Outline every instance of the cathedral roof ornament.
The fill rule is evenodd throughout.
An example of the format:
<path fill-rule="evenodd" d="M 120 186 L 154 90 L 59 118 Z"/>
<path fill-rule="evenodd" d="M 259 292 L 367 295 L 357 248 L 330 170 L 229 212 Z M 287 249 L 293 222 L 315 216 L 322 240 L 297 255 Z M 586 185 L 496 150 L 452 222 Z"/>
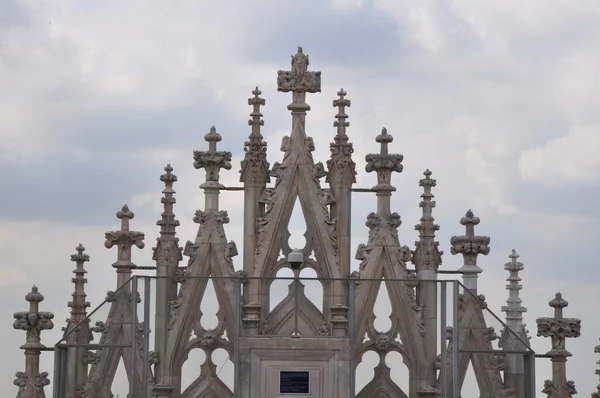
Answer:
<path fill-rule="evenodd" d="M 437 270 L 442 261 L 441 258 L 443 252 L 438 249 L 439 242 L 435 241 L 435 232 L 439 230 L 439 225 L 435 224 L 435 220 L 432 214 L 432 210 L 436 206 L 436 202 L 433 200 L 434 196 L 431 191 L 432 187 L 436 187 L 436 180 L 431 178 L 432 173 L 428 168 L 424 173 L 424 178 L 419 181 L 419 186 L 424 187 L 424 192 L 421 196 L 422 200 L 419 205 L 422 209 L 422 216 L 419 224 L 415 225 L 415 230 L 419 231 L 419 241 L 415 242 L 416 247 L 413 253 L 413 262 L 417 270 L 425 269 L 432 270 Z"/>
<path fill-rule="evenodd" d="M 165 209 L 161 215 L 161 220 L 157 221 L 157 225 L 161 227 L 160 232 L 161 236 L 168 235 L 175 235 L 175 228 L 180 225 L 179 221 L 175 219 L 175 215 L 173 211 L 173 206 L 176 202 L 174 195 L 176 193 L 172 186 L 177 180 L 177 176 L 171 172 L 173 172 L 172 164 L 168 164 L 164 169 L 166 173 L 160 176 L 160 180 L 165 184 L 165 189 L 161 192 L 165 195 L 160 199 Z"/>
<path fill-rule="evenodd" d="M 178 244 L 179 239 L 175 237 L 176 233 L 176 228 L 180 225 L 179 221 L 175 218 L 174 207 L 176 200 L 174 196 L 175 192 L 173 185 L 177 180 L 177 176 L 171 172 L 174 172 L 170 163 L 164 168 L 165 174 L 161 175 L 160 180 L 166 185 L 162 192 L 164 196 L 160 199 L 163 206 L 163 211 L 161 215 L 161 219 L 156 222 L 160 229 L 160 237 L 157 238 L 157 246 L 153 248 L 153 260 L 157 261 L 157 266 L 162 266 L 175 262 L 175 264 L 182 259 L 181 249 Z"/>
<path fill-rule="evenodd" d="M 562 298 L 561 293 L 556 293 L 555 298 L 549 302 L 549 306 L 554 308 L 554 318 L 549 317 L 536 319 L 538 329 L 536 335 L 551 338 L 552 349 L 545 354 L 551 357 L 553 371 L 552 372 L 552 380 L 545 380 L 544 384 L 544 388 L 542 392 L 548 394 L 548 397 L 569 397 L 577 393 L 574 381 L 567 381 L 566 374 L 566 367 L 565 363 L 572 354 L 566 350 L 565 343 L 566 338 L 575 338 L 580 337 L 581 325 L 581 320 L 574 318 L 563 318 L 563 309 L 568 306 L 568 302 Z"/>
<path fill-rule="evenodd" d="M 473 214 L 472 210 L 468 210 L 465 216 L 461 218 L 460 222 L 466 229 L 466 234 L 462 236 L 453 236 L 450 241 L 451 245 L 451 253 L 454 255 L 463 254 L 464 266 L 457 270 L 462 273 L 467 288 L 476 290 L 477 286 L 476 279 L 478 274 L 483 271 L 477 264 L 477 258 L 479 254 L 485 255 L 489 254 L 490 250 L 489 246 L 490 238 L 486 236 L 476 236 L 474 228 L 480 223 L 480 219 Z"/>
<path fill-rule="evenodd" d="M 279 70 L 277 79 L 278 91 L 283 92 L 293 92 L 293 103 L 287 106 L 289 111 L 302 113 L 310 110 L 310 106 L 305 103 L 305 97 L 306 93 L 314 93 L 321 92 L 321 71 L 314 72 L 308 71 L 309 59 L 308 55 L 304 54 L 302 47 L 298 47 L 297 53 L 291 57 L 291 70 L 287 71 Z"/>
<path fill-rule="evenodd" d="M 76 269 L 72 272 L 76 275 L 72 280 L 75 286 L 75 290 L 73 294 L 73 301 L 68 302 L 68 305 L 71 309 L 72 318 L 77 315 L 82 316 L 81 319 L 85 318 L 87 308 L 90 307 L 90 302 L 85 301 L 86 295 L 84 287 L 87 282 L 84 275 L 88 272 L 84 268 L 84 263 L 89 262 L 90 258 L 88 254 L 84 254 L 85 248 L 81 243 L 76 248 L 77 253 L 70 256 L 72 261 L 76 263 Z"/>
<path fill-rule="evenodd" d="M 203 138 L 209 143 L 209 147 L 208 151 L 193 151 L 195 169 L 205 169 L 206 173 L 206 181 L 200 186 L 205 192 L 205 208 L 207 211 L 212 210 L 218 210 L 218 200 L 219 190 L 224 187 L 219 181 L 219 173 L 221 169 L 230 170 L 232 167 L 231 163 L 232 157 L 232 153 L 228 151 L 217 151 L 217 143 L 221 141 L 222 137 L 216 130 L 215 126 L 212 126 L 208 134 Z"/>
<path fill-rule="evenodd" d="M 105 247 L 109 249 L 116 245 L 118 246 L 118 259 L 113 265 L 120 273 L 131 274 L 131 270 L 137 266 L 131 260 L 131 247 L 135 246 L 140 249 L 144 249 L 144 233 L 136 231 L 130 231 L 129 226 L 129 221 L 134 218 L 134 214 L 127 205 L 124 205 L 121 210 L 116 213 L 117 218 L 121 220 L 121 231 L 110 231 L 105 233 Z M 119 286 L 127 280 L 122 277 L 119 281 Z"/>
<path fill-rule="evenodd" d="M 254 97 L 248 99 L 248 105 L 252 105 L 253 109 L 248 122 L 252 129 L 249 139 L 244 146 L 245 156 L 241 163 L 240 177 L 240 181 L 246 184 L 262 186 L 270 182 L 269 171 L 270 164 L 267 160 L 267 144 L 263 139 L 261 132 L 261 128 L 264 124 L 260 107 L 265 105 L 265 100 L 259 96 L 263 93 L 257 87 L 252 92 Z"/>
<path fill-rule="evenodd" d="M 356 181 L 356 165 L 351 156 L 354 151 L 352 143 L 348 142 L 348 137 L 346 134 L 346 128 L 351 124 L 346 120 L 348 116 L 345 112 L 346 107 L 350 107 L 351 101 L 345 98 L 347 94 L 342 87 L 337 94 L 339 98 L 333 101 L 333 107 L 338 107 L 338 113 L 333 124 L 337 128 L 337 132 L 333 142 L 330 145 L 331 157 L 327 162 L 328 169 L 329 171 L 326 178 L 326 182 L 328 182 L 333 186 L 351 187 Z"/>
<path fill-rule="evenodd" d="M 513 249 L 509 257 L 511 261 L 506 263 L 504 267 L 505 270 L 509 271 L 509 278 L 506 280 L 510 283 L 505 287 L 509 292 L 509 297 L 507 300 L 507 306 L 503 306 L 502 309 L 506 314 L 507 324 L 515 330 L 522 324 L 522 313 L 527 311 L 527 308 L 521 306 L 522 301 L 519 296 L 519 292 L 524 287 L 518 282 L 522 281 L 518 273 L 524 269 L 523 263 L 517 261 L 520 255 Z"/>
<path fill-rule="evenodd" d="M 403 159 L 403 155 L 399 154 L 389 154 L 387 145 L 393 141 L 393 137 L 389 135 L 386 128 L 383 128 L 380 135 L 376 136 L 376 142 L 380 143 L 380 154 L 367 154 L 365 159 L 367 163 L 366 168 L 366 172 L 377 172 L 378 184 L 371 189 L 379 194 L 390 194 L 397 189 L 391 185 L 391 176 L 392 172 L 402 172 L 403 166 L 401 163 Z"/>
<path fill-rule="evenodd" d="M 14 384 L 19 388 L 17 398 L 45 398 L 43 388 L 50 383 L 47 372 L 40 373 L 39 368 L 39 358 L 41 351 L 46 348 L 41 343 L 40 333 L 44 330 L 51 330 L 54 326 L 52 320 L 54 316 L 51 312 L 39 312 L 39 303 L 44 300 L 44 296 L 39 292 L 37 287 L 33 286 L 31 292 L 26 295 L 25 299 L 31 304 L 28 312 L 18 312 L 14 314 L 15 321 L 13 325 L 14 329 L 22 330 L 26 331 L 26 343 L 19 348 L 25 350 L 26 362 L 26 368 L 25 372 L 17 372 Z"/>

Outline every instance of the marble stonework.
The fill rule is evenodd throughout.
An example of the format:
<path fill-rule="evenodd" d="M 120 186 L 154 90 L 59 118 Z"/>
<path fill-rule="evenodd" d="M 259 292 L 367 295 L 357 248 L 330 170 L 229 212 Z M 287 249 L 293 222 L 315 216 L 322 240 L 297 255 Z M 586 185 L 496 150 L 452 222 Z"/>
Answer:
<path fill-rule="evenodd" d="M 476 284 L 483 269 L 477 265 L 478 257 L 490 253 L 490 237 L 475 234 L 481 220 L 470 210 L 459 220 L 466 233 L 450 238 L 451 255 L 462 255 L 463 265 L 458 271 L 467 290 L 459 298 L 459 329 L 447 328 L 444 336 L 439 335 L 437 279 L 443 254 L 435 235 L 439 227 L 433 218 L 435 181 L 430 170 L 423 172 L 420 223 L 414 227 L 419 236 L 413 248 L 399 243 L 398 231 L 402 217 L 391 209 L 392 175 L 403 171 L 403 155 L 392 152 L 393 136 L 384 127 L 375 138 L 380 150 L 365 157 L 365 171 L 376 175 L 376 183 L 370 190 L 377 198 L 376 208 L 365 213 L 365 241 L 353 249 L 351 244 L 352 196 L 357 172 L 348 130 L 348 93 L 340 88 L 332 104 L 336 112 L 330 158 L 324 163 L 313 158 L 314 142 L 304 127 L 310 109 L 306 95 L 321 93 L 321 72 L 309 70 L 309 57 L 300 46 L 291 59 L 290 69 L 276 72 L 277 91 L 290 94 L 291 131 L 281 141 L 279 161 L 271 165 L 267 160 L 267 145 L 261 132 L 264 124 L 261 108 L 267 104 L 258 87 L 252 90 L 249 139 L 245 142 L 239 177 L 244 191 L 243 242 L 237 244 L 225 237 L 230 215 L 220 207 L 219 196 L 225 193 L 219 175 L 232 168 L 232 154 L 217 147 L 223 138 L 213 125 L 205 136 L 208 149 L 193 151 L 193 166 L 206 172 L 204 184 L 205 206 L 192 219 L 198 226 L 196 237 L 182 245 L 177 234 L 174 183 L 178 181 L 170 164 L 165 168 L 159 236 L 152 250 L 158 278 L 155 292 L 156 316 L 150 326 L 155 350 L 148 353 L 141 344 L 147 329 L 132 312 L 132 301 L 141 299 L 132 293 L 129 281 L 136 271 L 131 252 L 145 247 L 144 233 L 129 229 L 135 214 L 126 206 L 117 212 L 121 228 L 106 233 L 106 248 L 116 248 L 116 290 L 107 292 L 108 318 L 91 323 L 87 316 L 90 303 L 86 301 L 84 263 L 91 261 L 80 244 L 71 259 L 76 265 L 71 313 L 65 328 L 65 343 L 78 346 L 69 348 L 65 371 L 67 398 L 109 398 L 117 367 L 135 357 L 136 367 L 128 372 L 129 380 L 135 380 L 134 397 L 142 397 L 142 385 L 147 385 L 153 398 L 234 397 L 234 392 L 222 382 L 211 356 L 216 349 L 225 349 L 238 366 L 236 396 L 247 398 L 273 398 L 287 396 L 279 394 L 279 374 L 284 369 L 310 372 L 310 398 L 349 398 L 356 367 L 369 350 L 380 356 L 371 381 L 354 395 L 361 398 L 384 397 L 435 398 L 444 390 L 450 398 L 454 373 L 458 372 L 460 388 L 471 363 L 482 398 L 526 397 L 524 356 L 513 352 L 527 350 L 529 333 L 523 324 L 519 273 L 524 267 L 514 249 L 505 268 L 508 272 L 506 323 L 499 336 L 485 321 L 486 302 Z M 45 348 L 41 343 L 41 331 L 53 328 L 52 313 L 38 311 L 43 297 L 34 287 L 25 299 L 30 303 L 29 311 L 16 313 L 14 327 L 26 332 L 25 370 L 16 373 L 17 398 L 43 398 L 50 379 L 39 368 L 39 356 Z M 301 204 L 307 227 L 307 246 L 300 249 L 305 267 L 311 267 L 323 281 L 322 311 L 306 296 L 301 282 L 292 281 L 287 297 L 270 311 L 270 281 L 282 267 L 291 267 L 288 225 L 296 200 Z M 574 382 L 566 380 L 566 339 L 580 336 L 580 320 L 562 316 L 567 303 L 559 294 L 549 303 L 555 310 L 554 317 L 537 319 L 538 335 L 551 338 L 552 377 L 546 381 L 543 393 L 554 398 L 570 397 L 576 392 Z M 202 327 L 199 305 L 207 288 L 207 276 L 212 276 L 219 307 L 217 327 L 209 330 Z M 382 284 L 386 287 L 393 308 L 390 330 L 378 330 L 374 324 L 373 308 Z M 191 385 L 182 389 L 182 366 L 192 348 L 204 350 L 207 360 L 200 366 L 200 375 Z M 389 352 L 399 352 L 408 368 L 409 384 L 401 387 L 392 380 L 385 358 Z M 437 347 L 441 338 L 447 341 L 447 373 L 442 375 L 442 355 Z M 135 335 L 137 347 L 90 348 L 84 347 L 92 343 L 131 346 Z M 453 339 L 458 339 L 458 369 L 452 369 Z M 507 353 L 492 353 L 497 338 L 499 347 Z M 358 269 L 353 272 L 353 259 L 358 261 Z"/>

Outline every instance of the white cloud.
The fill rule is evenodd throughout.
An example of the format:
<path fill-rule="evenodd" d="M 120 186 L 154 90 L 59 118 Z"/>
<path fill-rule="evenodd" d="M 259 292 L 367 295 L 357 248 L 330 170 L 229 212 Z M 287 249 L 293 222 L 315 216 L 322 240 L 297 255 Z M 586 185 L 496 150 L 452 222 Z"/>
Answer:
<path fill-rule="evenodd" d="M 355 11 L 360 9 L 363 8 L 364 4 L 364 0 L 331 0 L 331 1 L 333 8 L 337 10 L 350 11 L 350 10 Z"/>
<path fill-rule="evenodd" d="M 519 168 L 522 180 L 533 181 L 550 186 L 558 186 L 569 183 L 597 184 L 600 180 L 600 159 L 598 155 L 600 148 L 600 129 L 589 126 L 576 126 L 563 136 L 559 138 L 549 140 L 542 146 L 523 151 L 519 160 Z"/>

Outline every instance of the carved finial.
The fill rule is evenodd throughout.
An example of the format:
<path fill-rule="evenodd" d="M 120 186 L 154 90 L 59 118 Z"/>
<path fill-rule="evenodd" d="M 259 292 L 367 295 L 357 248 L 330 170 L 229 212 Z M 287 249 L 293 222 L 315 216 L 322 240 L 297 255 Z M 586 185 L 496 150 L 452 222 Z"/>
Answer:
<path fill-rule="evenodd" d="M 251 126 L 256 126 L 257 128 L 253 128 L 251 137 L 262 138 L 262 136 L 260 133 L 260 126 L 264 126 L 264 120 L 261 119 L 263 116 L 260 110 L 260 106 L 264 106 L 266 103 L 265 99 L 259 97 L 262 93 L 258 86 L 251 92 L 255 97 L 248 99 L 248 105 L 253 106 L 253 110 L 251 114 L 250 113 L 251 119 L 247 122 Z"/>
<path fill-rule="evenodd" d="M 422 209 L 422 216 L 419 224 L 415 225 L 415 230 L 419 231 L 419 241 L 415 242 L 416 248 L 413 254 L 413 262 L 417 270 L 425 269 L 432 270 L 437 270 L 442 261 L 441 258 L 443 252 L 438 249 L 439 243 L 435 241 L 435 231 L 439 231 L 439 225 L 435 224 L 435 220 L 432 214 L 432 211 L 436 204 L 433 200 L 434 196 L 431 191 L 432 187 L 436 187 L 436 180 L 430 178 L 432 174 L 428 168 L 424 173 L 424 178 L 419 181 L 419 186 L 424 187 L 424 192 L 421 196 L 422 200 L 419 205 Z"/>
<path fill-rule="evenodd" d="M 174 196 L 175 192 L 173 185 L 177 180 L 177 176 L 172 174 L 173 169 L 169 163 L 164 169 L 166 173 L 160 176 L 160 180 L 165 183 L 165 189 L 162 191 L 164 195 L 161 199 L 164 209 L 161 215 L 161 219 L 156 222 L 160 229 L 160 236 L 157 240 L 157 245 L 153 249 L 153 260 L 156 261 L 157 267 L 168 266 L 172 266 L 176 267 L 179 261 L 182 260 L 182 248 L 178 246 L 179 239 L 175 237 L 176 233 L 176 228 L 180 225 L 179 221 L 175 218 L 174 207 L 176 200 Z"/>
<path fill-rule="evenodd" d="M 347 120 L 348 116 L 345 112 L 345 108 L 351 106 L 351 101 L 345 98 L 347 94 L 342 87 L 337 93 L 339 98 L 333 101 L 333 107 L 338 107 L 338 114 L 335 116 L 337 120 L 333 124 L 337 129 L 336 141 L 338 140 L 347 141 L 346 131 L 346 127 L 350 126 Z"/>
<path fill-rule="evenodd" d="M 562 319 L 563 315 L 563 308 L 567 307 L 569 304 L 567 301 L 562 298 L 562 294 L 558 291 L 555 295 L 555 298 L 550 301 L 549 304 L 550 307 L 554 308 L 555 312 L 554 317 L 557 319 Z"/>
<path fill-rule="evenodd" d="M 39 368 L 39 355 L 45 346 L 41 344 L 41 332 L 44 330 L 50 330 L 54 326 L 52 320 L 54 316 L 51 312 L 39 312 L 39 304 L 44 298 L 36 286 L 32 286 L 32 291 L 25 298 L 30 304 L 30 308 L 28 312 L 18 312 L 14 314 L 14 321 L 13 325 L 14 329 L 26 331 L 26 343 L 20 347 L 25 351 L 26 364 L 25 365 L 25 372 L 17 372 L 14 384 L 19 388 L 17 398 L 45 398 L 43 388 L 50 383 L 47 372 L 40 373 Z"/>
<path fill-rule="evenodd" d="M 383 128 L 381 134 L 376 137 L 376 142 L 380 143 L 381 145 L 379 154 L 366 154 L 366 171 L 371 172 L 376 171 L 378 178 L 378 185 L 372 188 L 372 189 L 380 194 L 389 194 L 397 189 L 391 185 L 391 173 L 394 172 L 402 173 L 403 167 L 401 163 L 403 159 L 403 155 L 397 154 L 388 154 L 388 144 L 393 141 L 393 137 L 389 135 L 386 128 Z"/>
<path fill-rule="evenodd" d="M 462 253 L 465 265 L 458 270 L 463 273 L 463 279 L 466 286 L 470 289 L 476 290 L 477 286 L 476 278 L 483 270 L 477 266 L 477 256 L 481 254 L 485 255 L 489 254 L 490 248 L 489 249 L 490 238 L 486 236 L 475 236 L 474 227 L 480 223 L 480 219 L 474 216 L 472 211 L 468 210 L 465 216 L 460 219 L 460 224 L 466 226 L 466 235 L 460 236 L 453 236 L 450 241 L 451 245 L 451 253 L 454 255 Z"/>
<path fill-rule="evenodd" d="M 551 337 L 552 349 L 545 354 L 551 357 L 552 365 L 552 380 L 546 380 L 544 384 L 544 389 L 542 392 L 547 393 L 549 397 L 564 397 L 568 398 L 576 393 L 574 381 L 567 381 L 566 374 L 566 362 L 568 357 L 573 355 L 566 350 L 565 343 L 566 338 L 576 338 L 580 336 L 581 326 L 581 320 L 574 318 L 564 318 L 562 311 L 569 303 L 562 298 L 561 294 L 557 293 L 554 299 L 548 303 L 555 311 L 554 318 L 539 318 L 536 320 L 538 329 L 537 336 Z"/>
<path fill-rule="evenodd" d="M 260 96 L 261 92 L 257 86 L 252 92 L 254 97 L 248 99 L 248 104 L 254 108 L 251 114 L 251 118 L 248 122 L 252 129 L 249 140 L 245 142 L 245 156 L 241 163 L 240 178 L 240 182 L 254 186 L 263 186 L 270 182 L 269 171 L 270 164 L 267 161 L 267 143 L 263 141 L 263 137 L 260 131 L 260 127 L 264 125 L 264 120 L 261 119 L 263 115 L 260 111 L 260 106 L 264 106 L 266 102 Z"/>
<path fill-rule="evenodd" d="M 129 229 L 129 220 L 133 219 L 134 217 L 134 213 L 129 209 L 127 204 L 126 204 L 116 213 L 117 219 L 118 217 L 121 221 L 121 231 L 128 231 Z"/>
<path fill-rule="evenodd" d="M 144 234 L 141 232 L 129 230 L 129 221 L 134 218 L 134 213 L 129 209 L 127 205 L 124 205 L 121 210 L 117 212 L 117 216 L 121 221 L 121 231 L 110 231 L 105 233 L 105 248 L 111 248 L 116 245 L 118 246 L 118 260 L 112 265 L 119 270 L 120 275 L 119 282 L 119 287 L 127 278 L 126 274 L 130 274 L 135 265 L 131 261 L 131 247 L 134 245 L 140 249 L 144 248 Z"/>
<path fill-rule="evenodd" d="M 471 209 L 469 209 L 464 217 L 461 218 L 460 223 L 461 225 L 466 226 L 466 236 L 474 236 L 474 227 L 480 223 L 480 219 L 477 217 L 475 217 Z"/>
<path fill-rule="evenodd" d="M 283 92 L 293 92 L 293 103 L 288 105 L 288 109 L 293 112 L 298 112 L 302 113 L 311 109 L 305 102 L 305 93 L 315 93 L 321 91 L 321 72 L 308 72 L 309 59 L 308 55 L 304 54 L 302 47 L 298 47 L 298 52 L 291 57 L 291 71 L 285 71 L 279 70 L 277 79 L 278 91 Z"/>
<path fill-rule="evenodd" d="M 174 194 L 175 192 L 173 189 L 173 184 L 178 181 L 177 180 L 177 176 L 173 174 L 172 175 L 173 169 L 171 165 L 172 164 L 167 164 L 167 166 L 163 169 L 166 173 L 160 176 L 160 181 L 164 182 L 165 184 L 165 189 L 161 192 L 164 194 Z"/>
<path fill-rule="evenodd" d="M 333 101 L 333 106 L 338 108 L 338 113 L 333 127 L 337 127 L 337 133 L 332 143 L 330 144 L 331 158 L 327 161 L 328 171 L 326 178 L 326 182 L 330 183 L 332 187 L 343 187 L 350 188 L 356 181 L 356 164 L 352 159 L 353 147 L 352 143 L 348 142 L 348 137 L 346 134 L 346 127 L 350 126 L 346 120 L 348 117 L 345 112 L 345 108 L 351 106 L 351 101 L 345 98 L 347 93 L 342 89 L 337 93 L 340 98 Z"/>
<path fill-rule="evenodd" d="M 68 303 L 68 305 L 71 309 L 71 322 L 76 321 L 74 320 L 80 321 L 85 318 L 86 310 L 90 305 L 90 303 L 85 301 L 86 295 L 84 287 L 88 280 L 84 277 L 87 272 L 84 268 L 84 263 L 89 262 L 90 258 L 88 254 L 84 254 L 85 249 L 81 243 L 76 248 L 77 253 L 70 256 L 72 261 L 76 263 L 76 268 L 73 272 L 76 276 L 72 280 L 75 286 L 75 290 L 73 294 L 73 301 Z"/>
<path fill-rule="evenodd" d="M 205 141 L 209 142 L 209 151 L 194 151 L 194 167 L 198 169 L 204 168 L 206 171 L 206 182 L 200 187 L 207 189 L 218 189 L 222 187 L 219 183 L 219 175 L 220 169 L 230 170 L 232 166 L 230 162 L 232 157 L 231 152 L 223 151 L 217 151 L 217 143 L 222 140 L 221 134 L 217 133 L 215 126 L 212 126 L 208 134 L 204 136 Z"/>
<path fill-rule="evenodd" d="M 510 283 L 505 287 L 509 292 L 509 296 L 507 300 L 507 305 L 502 307 L 502 311 L 506 312 L 506 317 L 507 323 L 513 331 L 518 331 L 522 323 L 522 313 L 527 311 L 526 307 L 521 306 L 522 301 L 519 296 L 519 293 L 523 286 L 519 283 L 521 280 L 518 273 L 524 269 L 523 263 L 517 261 L 519 254 L 513 249 L 510 255 L 508 257 L 512 260 L 504 265 L 504 269 L 509 271 L 509 276 L 506 280 Z"/>
<path fill-rule="evenodd" d="M 180 225 L 179 221 L 175 219 L 175 215 L 173 211 L 173 207 L 176 202 L 176 200 L 173 195 L 177 192 L 173 189 L 173 185 L 177 180 L 177 175 L 172 174 L 173 170 L 172 165 L 168 164 L 164 169 L 166 173 L 160 176 L 160 181 L 164 182 L 165 188 L 162 192 L 164 195 L 161 201 L 164 206 L 164 210 L 161 216 L 161 220 L 157 221 L 157 225 L 161 227 L 160 231 L 161 235 L 175 235 L 175 228 Z"/>

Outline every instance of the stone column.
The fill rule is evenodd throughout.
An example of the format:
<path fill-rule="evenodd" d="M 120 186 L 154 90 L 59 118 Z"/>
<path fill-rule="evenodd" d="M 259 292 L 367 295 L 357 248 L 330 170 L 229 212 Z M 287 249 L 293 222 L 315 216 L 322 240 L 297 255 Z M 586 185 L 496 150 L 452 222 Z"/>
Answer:
<path fill-rule="evenodd" d="M 46 348 L 41 342 L 40 335 L 41 331 L 51 329 L 54 327 L 52 320 L 54 316 L 51 312 L 39 312 L 39 303 L 43 301 L 44 297 L 38 291 L 37 287 L 33 286 L 32 291 L 24 297 L 30 304 L 30 308 L 28 312 L 19 312 L 14 314 L 15 320 L 13 326 L 14 328 L 26 331 L 26 343 L 20 347 L 25 351 L 26 364 L 24 372 L 17 372 L 14 383 L 19 389 L 17 394 L 17 398 L 45 398 L 44 387 L 50 384 L 47 371 L 40 373 L 39 368 L 39 358 L 42 350 Z"/>
<path fill-rule="evenodd" d="M 463 254 L 464 264 L 458 271 L 463 274 L 463 283 L 467 289 L 476 294 L 477 290 L 477 282 L 478 274 L 483 271 L 477 264 L 477 256 L 481 254 L 485 255 L 489 254 L 489 248 L 490 238 L 485 236 L 475 236 L 474 231 L 474 227 L 480 223 L 480 219 L 474 216 L 472 211 L 468 210 L 465 217 L 461 218 L 460 224 L 466 226 L 466 235 L 462 236 L 453 236 L 451 239 L 451 251 L 452 255 Z"/>
<path fill-rule="evenodd" d="M 437 360 L 437 299 L 438 295 L 437 276 L 437 271 L 442 261 L 441 257 L 442 253 L 438 248 L 439 242 L 435 241 L 435 231 L 439 230 L 439 225 L 435 224 L 432 211 L 436 204 L 433 200 L 434 196 L 431 192 L 432 187 L 436 187 L 436 180 L 430 178 L 432 173 L 427 169 L 424 173 L 424 178 L 419 181 L 419 186 L 424 187 L 424 192 L 421 196 L 420 206 L 422 210 L 421 222 L 414 227 L 419 233 L 419 241 L 415 242 L 416 247 L 412 256 L 412 261 L 415 266 L 418 283 L 416 290 L 417 305 L 423 307 L 425 332 L 425 346 L 427 361 L 424 377 L 430 386 L 436 385 L 436 373 L 435 364 Z M 427 391 L 420 392 L 421 397 L 433 397 L 437 392 L 433 387 Z"/>
<path fill-rule="evenodd" d="M 172 186 L 177 180 L 177 176 L 172 173 L 173 169 L 169 163 L 164 169 L 166 173 L 159 178 L 165 185 L 161 199 L 164 209 L 160 219 L 157 223 L 160 228 L 160 235 L 157 239 L 157 244 L 153 251 L 153 259 L 156 263 L 157 269 L 156 289 L 155 336 L 155 351 L 158 360 L 155 364 L 154 376 L 156 385 L 154 392 L 160 397 L 170 397 L 169 393 L 165 395 L 160 391 L 165 387 L 169 390 L 168 386 L 163 385 L 165 374 L 168 370 L 164 369 L 164 364 L 159 360 L 166 357 L 166 350 L 169 316 L 169 303 L 176 300 L 178 292 L 177 277 L 177 271 L 179 263 L 182 259 L 182 249 L 179 245 L 179 240 L 176 236 L 176 227 L 180 225 L 172 209 L 177 201 L 174 197 L 175 191 Z"/>
<path fill-rule="evenodd" d="M 349 125 L 348 116 L 345 112 L 346 107 L 350 107 L 351 101 L 345 98 L 347 93 L 342 89 L 337 93 L 339 98 L 333 101 L 333 106 L 339 108 L 333 125 L 338 129 L 334 141 L 330 144 L 331 158 L 327 161 L 328 171 L 326 180 L 329 184 L 335 200 L 331 205 L 331 218 L 337 220 L 337 230 L 338 258 L 340 275 L 349 276 L 351 272 L 351 204 L 352 186 L 356 181 L 355 163 L 352 159 L 353 145 L 348 140 L 346 129 Z M 339 304 L 344 307 L 349 307 L 348 296 L 348 282 L 338 281 L 335 290 L 344 299 Z M 332 309 L 332 319 L 339 316 L 337 309 Z M 344 326 L 344 332 L 349 329 Z"/>
<path fill-rule="evenodd" d="M 89 344 L 93 338 L 90 326 L 90 320 L 87 316 L 87 309 L 91 304 L 86 301 L 85 284 L 87 280 L 85 277 L 86 271 L 84 268 L 84 263 L 89 261 L 89 256 L 84 253 L 85 249 L 80 243 L 76 249 L 77 253 L 71 256 L 71 261 L 76 262 L 76 269 L 72 272 L 76 275 L 72 280 L 75 286 L 73 298 L 68 304 L 71 309 L 71 313 L 67 327 L 62 329 L 65 331 L 65 339 L 68 344 Z M 72 347 L 68 349 L 67 372 L 67 398 L 75 398 L 80 394 L 87 380 L 88 369 L 88 365 L 85 360 L 85 356 L 88 350 L 82 347 Z"/>
<path fill-rule="evenodd" d="M 566 372 L 566 366 L 567 358 L 573 355 L 565 349 L 565 342 L 566 338 L 576 338 L 580 336 L 581 324 L 581 320 L 574 318 L 563 318 L 563 308 L 568 307 L 568 302 L 562 298 L 561 293 L 557 293 L 554 299 L 549 302 L 550 307 L 554 308 L 554 318 L 539 318 L 536 320 L 538 330 L 536 335 L 551 338 L 552 348 L 546 355 L 551 357 L 552 365 L 552 380 L 545 380 L 542 392 L 547 394 L 548 398 L 571 398 L 573 394 L 577 394 L 574 381 L 567 381 Z"/>

